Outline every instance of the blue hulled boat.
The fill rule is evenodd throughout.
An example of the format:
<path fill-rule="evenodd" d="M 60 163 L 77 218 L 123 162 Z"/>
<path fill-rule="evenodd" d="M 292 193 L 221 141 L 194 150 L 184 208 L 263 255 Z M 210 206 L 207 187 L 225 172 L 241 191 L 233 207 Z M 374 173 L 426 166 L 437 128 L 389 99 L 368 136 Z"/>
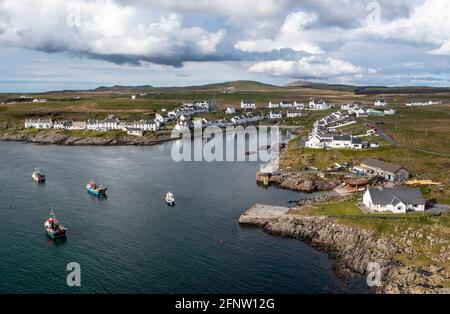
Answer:
<path fill-rule="evenodd" d="M 86 188 L 89 193 L 98 197 L 105 197 L 107 188 L 100 185 L 96 185 L 94 181 L 92 180 L 90 180 L 87 184 Z"/>

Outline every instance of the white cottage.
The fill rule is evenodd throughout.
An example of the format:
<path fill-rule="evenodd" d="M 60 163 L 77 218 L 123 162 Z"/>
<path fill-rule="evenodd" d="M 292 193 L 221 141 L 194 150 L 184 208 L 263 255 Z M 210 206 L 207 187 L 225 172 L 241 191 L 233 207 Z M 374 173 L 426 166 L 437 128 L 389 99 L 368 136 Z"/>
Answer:
<path fill-rule="evenodd" d="M 276 112 L 270 111 L 269 115 L 269 119 L 282 119 L 282 113 L 280 112 Z"/>
<path fill-rule="evenodd" d="M 242 100 L 241 103 L 241 108 L 244 109 L 256 109 L 256 105 L 254 101 L 246 100 Z"/>
<path fill-rule="evenodd" d="M 47 129 L 51 129 L 53 127 L 53 123 L 51 119 L 45 119 L 43 120 L 39 119 L 35 120 L 31 119 L 26 119 L 25 124 L 25 128 Z"/>
<path fill-rule="evenodd" d="M 363 197 L 363 202 L 366 207 L 375 212 L 385 212 L 402 213 L 420 211 L 424 211 L 426 206 L 426 201 L 423 197 L 420 189 L 413 189 L 402 187 L 395 187 L 397 188 L 385 189 L 370 189 L 366 191 Z"/>

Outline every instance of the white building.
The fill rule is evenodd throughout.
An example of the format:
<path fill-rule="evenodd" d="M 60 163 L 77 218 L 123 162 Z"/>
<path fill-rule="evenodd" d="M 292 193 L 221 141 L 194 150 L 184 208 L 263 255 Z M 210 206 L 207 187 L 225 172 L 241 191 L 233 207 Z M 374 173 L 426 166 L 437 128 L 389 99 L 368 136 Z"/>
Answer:
<path fill-rule="evenodd" d="M 53 128 L 56 129 L 60 129 L 65 130 L 63 129 L 68 129 L 69 127 L 72 123 L 73 122 L 67 121 L 55 121 L 53 124 Z"/>
<path fill-rule="evenodd" d="M 132 100 L 136 100 L 137 96 L 136 95 L 132 95 L 131 98 Z"/>
<path fill-rule="evenodd" d="M 70 130 L 85 130 L 87 127 L 87 123 L 85 122 L 72 122 L 67 129 Z"/>
<path fill-rule="evenodd" d="M 303 110 L 305 107 L 304 103 L 300 103 L 296 101 L 294 103 L 294 108 L 298 109 L 299 110 Z"/>
<path fill-rule="evenodd" d="M 236 113 L 236 109 L 233 107 L 227 107 L 226 111 L 224 112 L 227 114 L 234 114 Z"/>
<path fill-rule="evenodd" d="M 324 101 L 323 100 L 319 100 L 317 101 L 313 99 L 311 99 L 309 105 L 309 109 L 312 110 L 326 110 L 331 108 L 331 106 Z"/>
<path fill-rule="evenodd" d="M 107 130 L 117 130 L 122 129 L 119 119 L 117 118 L 113 115 L 109 115 L 105 120 L 99 121 L 100 129 Z"/>
<path fill-rule="evenodd" d="M 25 124 L 25 128 L 47 129 L 51 129 L 53 127 L 53 123 L 51 119 L 42 119 L 44 120 L 38 119 L 37 120 L 31 119 L 26 119 Z"/>
<path fill-rule="evenodd" d="M 142 120 L 138 121 L 134 121 L 130 123 L 127 125 L 127 129 L 131 128 L 134 129 L 140 129 L 144 131 L 151 131 L 155 132 L 159 130 L 160 126 L 161 125 L 157 122 L 153 120 Z"/>
<path fill-rule="evenodd" d="M 183 132 L 181 131 L 189 131 L 190 129 L 191 124 L 187 122 L 181 122 L 181 121 L 177 123 L 174 127 L 175 130 Z"/>
<path fill-rule="evenodd" d="M 280 108 L 285 108 L 283 109 L 290 108 L 294 107 L 294 104 L 291 102 L 287 101 L 281 101 L 280 104 Z"/>
<path fill-rule="evenodd" d="M 276 112 L 270 111 L 269 115 L 269 119 L 282 119 L 282 113 L 280 112 Z"/>
<path fill-rule="evenodd" d="M 156 114 L 155 117 L 155 121 L 160 122 L 158 123 L 162 124 L 166 123 L 172 120 L 170 116 L 168 115 L 164 115 L 164 116 L 160 114 Z"/>
<path fill-rule="evenodd" d="M 242 100 L 241 103 L 241 109 L 256 109 L 256 105 L 254 101 L 246 100 Z"/>
<path fill-rule="evenodd" d="M 276 109 L 280 107 L 280 103 L 271 102 L 270 100 L 268 107 L 270 109 Z"/>
<path fill-rule="evenodd" d="M 47 102 L 47 99 L 33 99 L 33 101 L 31 102 L 36 103 L 43 103 Z"/>
<path fill-rule="evenodd" d="M 144 131 L 143 130 L 139 128 L 134 128 L 130 127 L 126 129 L 127 133 L 127 135 L 138 136 L 142 137 L 144 135 Z"/>
<path fill-rule="evenodd" d="M 388 104 L 386 99 L 378 99 L 374 102 L 374 106 L 379 107 L 384 107 L 388 105 L 386 104 Z"/>
<path fill-rule="evenodd" d="M 301 117 L 302 115 L 302 113 L 298 111 L 288 111 L 287 114 L 287 118 L 294 118 Z"/>
<path fill-rule="evenodd" d="M 392 109 L 387 109 L 389 110 L 384 110 L 384 114 L 388 116 L 392 116 L 396 114 L 396 110 Z"/>
<path fill-rule="evenodd" d="M 363 203 L 366 207 L 375 212 L 383 212 L 404 213 L 412 211 L 425 211 L 426 204 L 426 200 L 424 199 L 420 190 L 401 187 L 386 189 L 370 189 L 366 191 L 363 197 Z"/>
<path fill-rule="evenodd" d="M 363 144 L 360 138 L 354 137 L 350 135 L 344 135 L 322 134 L 311 134 L 308 140 L 305 142 L 305 146 L 309 148 L 320 149 L 326 148 L 337 149 L 363 149 Z"/>

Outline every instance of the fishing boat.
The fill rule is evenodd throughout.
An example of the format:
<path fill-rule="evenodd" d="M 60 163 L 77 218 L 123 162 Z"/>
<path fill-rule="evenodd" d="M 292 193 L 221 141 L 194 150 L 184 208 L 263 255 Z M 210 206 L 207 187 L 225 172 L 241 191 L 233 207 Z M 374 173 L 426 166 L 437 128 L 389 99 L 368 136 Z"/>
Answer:
<path fill-rule="evenodd" d="M 174 207 L 175 205 L 175 200 L 174 196 L 171 192 L 167 192 L 164 196 L 164 200 L 165 200 L 167 206 Z"/>
<path fill-rule="evenodd" d="M 35 168 L 32 174 L 32 177 L 35 182 L 40 183 L 46 182 L 45 181 L 46 179 L 45 174 L 44 174 L 37 168 Z"/>
<path fill-rule="evenodd" d="M 53 210 L 50 214 L 49 218 L 45 221 L 44 226 L 48 236 L 52 239 L 58 239 L 63 238 L 65 237 L 67 232 L 67 228 L 61 225 L 56 218 L 53 212 Z"/>
<path fill-rule="evenodd" d="M 89 193 L 99 197 L 105 197 L 107 188 L 100 185 L 94 184 L 96 183 L 92 180 L 89 180 L 86 187 Z"/>

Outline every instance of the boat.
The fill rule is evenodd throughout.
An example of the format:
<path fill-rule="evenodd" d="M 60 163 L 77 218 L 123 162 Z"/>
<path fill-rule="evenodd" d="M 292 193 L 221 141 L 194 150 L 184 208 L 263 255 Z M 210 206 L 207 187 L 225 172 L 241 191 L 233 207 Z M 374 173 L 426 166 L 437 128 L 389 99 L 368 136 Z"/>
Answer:
<path fill-rule="evenodd" d="M 46 176 L 37 168 L 35 168 L 32 174 L 32 177 L 35 182 L 40 183 L 44 183 L 46 180 Z"/>
<path fill-rule="evenodd" d="M 99 197 L 105 197 L 107 188 L 100 185 L 94 184 L 96 183 L 92 180 L 89 180 L 86 187 L 89 193 Z"/>
<path fill-rule="evenodd" d="M 50 214 L 49 218 L 45 221 L 44 226 L 48 236 L 52 239 L 58 239 L 66 237 L 67 229 L 67 228 L 61 225 L 56 218 L 53 212 L 53 210 Z"/>
<path fill-rule="evenodd" d="M 167 206 L 174 207 L 175 205 L 175 200 L 174 196 L 171 192 L 167 192 L 164 196 L 164 200 L 165 200 Z"/>

